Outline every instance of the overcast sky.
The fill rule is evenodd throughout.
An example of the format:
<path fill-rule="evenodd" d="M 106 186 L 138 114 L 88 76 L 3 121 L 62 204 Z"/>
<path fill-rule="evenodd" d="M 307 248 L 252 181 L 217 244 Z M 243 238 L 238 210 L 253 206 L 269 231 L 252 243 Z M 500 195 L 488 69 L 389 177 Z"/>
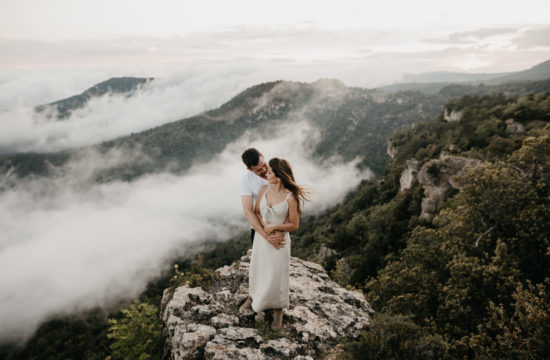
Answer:
<path fill-rule="evenodd" d="M 78 69 L 103 76 L 118 74 L 134 74 L 156 76 L 198 66 L 225 67 L 243 63 L 250 64 L 249 71 L 259 73 L 268 80 L 275 78 L 309 81 L 324 77 L 337 77 L 349 85 L 372 87 L 397 81 L 405 73 L 442 70 L 478 72 L 495 72 L 523 70 L 550 58 L 550 2 L 542 0 L 529 0 L 514 2 L 468 0 L 453 2 L 425 0 L 413 1 L 376 1 L 346 0 L 323 2 L 308 0 L 284 0 L 268 2 L 249 0 L 223 1 L 215 0 L 197 1 L 175 0 L 146 1 L 138 0 L 1 0 L 0 5 L 0 82 L 37 69 Z"/>

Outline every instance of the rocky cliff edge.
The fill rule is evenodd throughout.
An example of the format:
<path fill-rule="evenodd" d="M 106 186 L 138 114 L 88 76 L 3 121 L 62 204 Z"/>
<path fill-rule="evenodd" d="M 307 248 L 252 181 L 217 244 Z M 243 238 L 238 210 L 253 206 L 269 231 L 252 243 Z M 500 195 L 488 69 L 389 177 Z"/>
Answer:
<path fill-rule="evenodd" d="M 167 334 L 165 354 L 168 359 L 313 359 L 323 357 L 333 352 L 336 345 L 346 339 L 354 339 L 359 337 L 362 331 L 370 325 L 370 316 L 373 310 L 360 292 L 346 290 L 330 280 L 327 274 L 320 265 L 292 257 L 290 264 L 290 307 L 284 311 L 283 326 L 281 331 L 274 332 L 270 330 L 271 311 L 256 314 L 250 310 L 244 314 L 239 314 L 239 307 L 248 296 L 248 271 L 251 251 L 234 264 L 217 269 L 218 279 L 207 288 L 182 286 L 172 290 L 167 289 L 164 294 L 161 307 L 163 320 Z"/>

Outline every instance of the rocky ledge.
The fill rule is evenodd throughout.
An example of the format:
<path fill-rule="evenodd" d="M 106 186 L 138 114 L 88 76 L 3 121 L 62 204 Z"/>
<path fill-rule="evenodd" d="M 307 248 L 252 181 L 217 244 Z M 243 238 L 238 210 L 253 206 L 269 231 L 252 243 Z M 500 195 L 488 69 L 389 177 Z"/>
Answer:
<path fill-rule="evenodd" d="M 172 291 L 167 289 L 162 300 L 162 316 L 167 334 L 166 347 L 166 357 L 172 359 L 312 359 L 330 354 L 338 343 L 345 339 L 354 339 L 360 336 L 362 330 L 369 326 L 373 310 L 360 292 L 346 290 L 330 280 L 327 274 L 320 265 L 292 257 L 290 267 L 290 307 L 284 311 L 283 327 L 280 331 L 274 332 L 270 330 L 271 311 L 256 314 L 250 310 L 244 314 L 239 314 L 239 307 L 246 300 L 248 293 L 248 272 L 250 252 L 234 264 L 217 269 L 218 279 L 208 288 L 181 286 Z"/>

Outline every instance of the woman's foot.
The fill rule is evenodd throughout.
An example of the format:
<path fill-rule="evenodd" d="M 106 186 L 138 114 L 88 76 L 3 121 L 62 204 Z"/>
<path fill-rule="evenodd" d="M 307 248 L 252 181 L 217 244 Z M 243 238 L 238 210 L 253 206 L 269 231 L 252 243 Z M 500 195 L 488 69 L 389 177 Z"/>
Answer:
<path fill-rule="evenodd" d="M 281 309 L 274 309 L 273 312 L 273 321 L 271 327 L 272 330 L 279 330 L 282 328 L 283 314 L 283 310 Z"/>
<path fill-rule="evenodd" d="M 239 309 L 239 313 L 242 313 L 246 312 L 247 309 L 251 308 L 252 299 L 249 295 L 245 302 Z"/>

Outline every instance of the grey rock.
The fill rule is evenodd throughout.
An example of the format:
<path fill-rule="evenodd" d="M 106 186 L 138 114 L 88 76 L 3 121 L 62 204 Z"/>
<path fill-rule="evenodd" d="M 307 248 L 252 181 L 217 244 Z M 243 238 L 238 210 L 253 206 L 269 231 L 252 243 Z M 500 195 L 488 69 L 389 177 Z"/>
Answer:
<path fill-rule="evenodd" d="M 419 171 L 422 164 L 420 161 L 413 158 L 406 161 L 407 168 L 401 173 L 400 180 L 400 192 L 410 188 L 417 177 Z"/>
<path fill-rule="evenodd" d="M 461 189 L 461 184 L 457 181 L 456 177 L 465 173 L 470 168 L 482 162 L 476 159 L 450 155 L 442 153 L 438 159 L 433 159 L 423 164 L 417 176 L 418 180 L 423 186 L 424 192 L 424 196 L 421 207 L 422 207 L 421 218 L 431 219 L 436 213 L 438 204 L 445 199 L 446 192 L 452 188 L 457 189 Z"/>
<path fill-rule="evenodd" d="M 518 122 L 517 122 L 513 119 L 507 119 L 505 123 L 506 123 L 506 132 L 513 135 L 516 134 L 522 134 L 526 132 L 524 125 Z"/>
<path fill-rule="evenodd" d="M 208 342 L 205 346 L 204 353 L 206 359 L 216 360 L 237 359 L 247 360 L 250 359 L 267 359 L 260 349 L 252 348 L 251 347 L 239 348 L 235 343 L 220 336 L 216 336 L 213 340 Z"/>
<path fill-rule="evenodd" d="M 239 319 L 238 317 L 234 315 L 224 314 L 220 314 L 210 318 L 210 322 L 215 328 L 220 329 L 218 328 L 228 327 L 239 323 Z"/>
<path fill-rule="evenodd" d="M 217 269 L 216 272 L 220 277 L 225 277 L 225 278 L 233 276 L 229 265 L 227 265 Z"/>
<path fill-rule="evenodd" d="M 317 260 L 320 264 L 321 263 L 326 259 L 332 256 L 337 254 L 338 253 L 334 250 L 327 247 L 323 244 L 324 245 L 321 245 L 317 255 Z"/>
<path fill-rule="evenodd" d="M 275 340 L 269 340 L 261 345 L 260 348 L 262 351 L 264 353 L 276 356 L 282 356 L 288 358 L 297 354 L 299 350 L 304 346 L 288 340 L 290 339 L 282 338 Z"/>
<path fill-rule="evenodd" d="M 462 111 L 458 111 L 452 110 L 450 111 L 446 108 L 445 107 L 444 114 L 444 120 L 448 122 L 456 121 L 460 121 L 463 115 L 463 113 Z"/>
<path fill-rule="evenodd" d="M 215 309 L 208 305 L 196 305 L 191 308 L 192 313 L 197 315 L 201 317 L 208 317 L 216 314 L 216 310 Z"/>
<path fill-rule="evenodd" d="M 393 159 L 397 153 L 397 150 L 395 146 L 394 145 L 393 141 L 390 139 L 388 139 L 387 142 L 387 152 L 388 156 L 389 156 Z"/>
<path fill-rule="evenodd" d="M 318 264 L 292 257 L 290 269 L 290 307 L 283 312 L 283 329 L 275 334 L 265 327 L 271 319 L 271 312 L 238 314 L 239 307 L 248 296 L 248 269 L 250 258 L 250 252 L 236 263 L 216 270 L 220 278 L 207 289 L 191 288 L 187 285 L 178 287 L 173 292 L 165 291 L 163 300 L 163 319 L 167 338 L 165 352 L 170 359 L 305 359 L 312 359 L 331 351 L 343 338 L 352 339 L 358 338 L 363 330 L 370 325 L 370 316 L 373 310 L 360 292 L 346 290 L 332 281 L 322 267 Z"/>
<path fill-rule="evenodd" d="M 192 324 L 195 326 L 179 326 L 174 329 L 174 335 L 169 339 L 172 352 L 172 358 L 177 359 L 182 359 L 195 358 L 199 357 L 202 349 L 209 340 L 216 334 L 216 330 L 212 327 L 200 324 Z"/>

